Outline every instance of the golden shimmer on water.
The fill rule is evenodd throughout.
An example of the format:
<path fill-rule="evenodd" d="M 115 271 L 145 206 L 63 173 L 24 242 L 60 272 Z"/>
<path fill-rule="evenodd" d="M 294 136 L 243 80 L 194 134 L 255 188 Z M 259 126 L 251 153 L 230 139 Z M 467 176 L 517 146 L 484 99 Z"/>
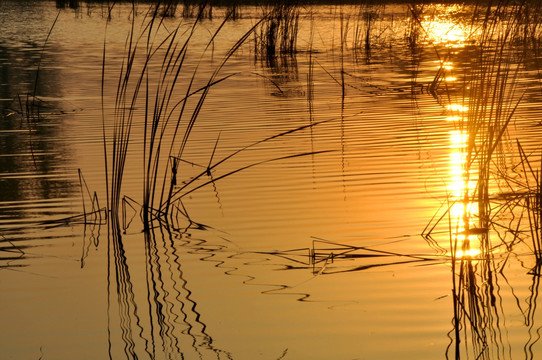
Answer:
<path fill-rule="evenodd" d="M 530 358 L 528 351 L 540 351 L 540 316 L 536 310 L 542 255 L 534 256 L 533 233 L 538 219 L 523 212 L 524 203 L 539 217 L 540 92 L 539 67 L 531 47 L 538 42 L 520 40 L 537 34 L 519 30 L 498 49 L 513 48 L 530 59 L 498 51 L 478 36 L 483 16 L 468 5 L 408 4 L 350 5 L 213 7 L 193 27 L 198 7 L 175 2 L 179 8 L 152 8 L 142 2 L 118 2 L 113 10 L 104 2 L 56 1 L 58 9 L 49 2 L 7 0 L 1 6 L 6 15 L 0 38 L 1 99 L 0 128 L 0 305 L 2 356 L 15 359 L 218 359 L 330 359 L 377 358 L 415 360 L 470 358 L 484 360 Z M 112 132 L 123 133 L 127 128 L 114 123 L 115 117 L 130 121 L 130 138 L 115 141 L 122 155 L 114 165 L 124 175 L 115 177 L 120 231 L 111 234 L 107 198 L 104 148 L 112 149 Z M 515 97 L 507 91 L 515 79 L 529 91 L 514 114 Z M 179 134 L 190 124 L 173 156 L 169 148 L 179 118 Z M 236 51 L 228 52 L 232 45 L 259 21 L 264 21 Z M 526 10 L 518 23 L 540 28 Z M 56 15 L 60 15 L 46 47 L 42 45 Z M 514 159 L 517 137 L 526 151 Z M 189 33 L 192 38 L 185 48 L 181 39 Z M 183 62 L 178 78 L 171 69 Z M 118 76 L 129 68 L 132 77 Z M 183 49 L 179 56 L 163 56 Z M 500 13 L 493 18 L 511 18 Z"/>

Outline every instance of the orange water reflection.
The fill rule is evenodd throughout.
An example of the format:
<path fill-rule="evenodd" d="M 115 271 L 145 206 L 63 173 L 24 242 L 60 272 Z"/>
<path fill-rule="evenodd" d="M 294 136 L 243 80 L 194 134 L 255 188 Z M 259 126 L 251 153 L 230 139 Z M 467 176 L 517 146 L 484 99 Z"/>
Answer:
<path fill-rule="evenodd" d="M 467 162 L 467 156 L 469 136 L 468 132 L 464 130 L 451 130 L 449 134 L 450 151 L 449 156 L 449 178 L 447 186 L 451 204 L 450 209 L 452 244 L 452 251 L 457 258 L 474 257 L 480 254 L 479 244 L 473 241 L 478 239 L 476 224 L 472 221 L 477 218 L 479 211 L 477 202 L 472 200 L 472 195 L 476 189 L 477 174 L 475 169 L 472 169 Z"/>
<path fill-rule="evenodd" d="M 453 101 L 445 106 L 446 119 L 453 127 L 448 136 L 449 146 L 448 175 L 446 183 L 449 202 L 450 238 L 451 242 L 450 253 L 457 258 L 474 258 L 481 254 L 479 237 L 484 233 L 477 224 L 479 212 L 478 202 L 475 200 L 478 172 L 475 166 L 469 163 L 468 157 L 469 147 L 469 133 L 462 125 L 467 119 L 469 110 L 468 106 L 460 101 Z M 465 9 L 460 6 L 443 6 L 435 5 L 432 12 L 427 12 L 420 23 L 423 28 L 428 42 L 434 45 L 446 48 L 445 54 L 441 53 L 435 62 L 437 74 L 435 79 L 441 79 L 448 83 L 453 83 L 459 81 L 453 72 L 456 67 L 453 60 L 453 55 L 470 43 L 475 32 L 468 22 L 459 21 L 457 15 Z"/>
<path fill-rule="evenodd" d="M 454 19 L 454 15 L 461 11 L 461 6 L 457 5 L 458 6 L 448 6 L 444 7 L 440 6 L 435 6 L 435 11 L 423 17 L 421 24 L 425 31 L 427 38 L 430 43 L 441 45 L 452 48 L 457 48 L 464 47 L 470 38 L 471 30 L 470 26 L 463 22 L 457 21 Z"/>

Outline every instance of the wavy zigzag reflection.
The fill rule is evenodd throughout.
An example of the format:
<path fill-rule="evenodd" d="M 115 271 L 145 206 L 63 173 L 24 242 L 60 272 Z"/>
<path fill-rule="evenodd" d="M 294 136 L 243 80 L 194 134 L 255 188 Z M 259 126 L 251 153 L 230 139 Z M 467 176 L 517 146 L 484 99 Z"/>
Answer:
<path fill-rule="evenodd" d="M 232 359 L 231 355 L 226 351 L 216 348 L 199 311 L 181 265 L 181 255 L 178 249 L 182 246 L 172 233 L 163 227 L 157 227 L 143 233 L 143 238 L 144 255 L 143 268 L 136 263 L 129 263 L 136 275 L 131 278 L 123 240 L 120 235 L 112 237 L 114 257 L 113 266 L 119 310 L 120 337 L 124 346 L 124 357 L 129 358 L 137 358 L 144 355 L 150 359 L 163 358 L 174 359 L 195 358 L 206 359 L 210 357 L 220 359 Z M 145 278 L 140 281 L 137 274 Z M 142 310 L 138 312 L 138 305 Z M 124 241 L 129 244 L 126 237 Z"/>
<path fill-rule="evenodd" d="M 153 357 L 148 351 L 148 341 L 143 335 L 144 330 L 140 316 L 138 313 L 138 307 L 136 302 L 129 268 L 121 235 L 113 231 L 111 235 L 111 239 L 113 254 L 113 265 L 114 284 L 117 296 L 121 334 L 121 337 L 124 344 L 124 353 L 127 358 L 138 359 L 133 332 L 135 327 L 137 330 L 137 334 L 145 343 L 145 350 L 149 356 Z M 111 286 L 111 279 L 108 275 L 108 293 Z"/>
<path fill-rule="evenodd" d="M 153 230 L 146 234 L 146 243 L 149 247 L 149 255 L 147 263 L 149 279 L 153 281 L 148 282 L 149 296 L 149 308 L 154 308 L 159 337 L 163 342 L 163 350 L 168 355 L 182 354 L 187 351 L 182 349 L 180 340 L 183 336 L 188 338 L 188 342 L 193 351 L 200 358 L 205 358 L 205 354 L 202 350 L 212 351 L 218 359 L 222 355 L 231 358 L 228 352 L 215 348 L 212 343 L 214 339 L 206 332 L 207 326 L 201 319 L 201 315 L 198 309 L 196 301 L 192 299 L 192 292 L 189 287 L 181 266 L 181 257 L 173 234 L 166 229 L 160 227 L 160 235 Z M 168 274 L 167 279 L 162 276 Z"/>

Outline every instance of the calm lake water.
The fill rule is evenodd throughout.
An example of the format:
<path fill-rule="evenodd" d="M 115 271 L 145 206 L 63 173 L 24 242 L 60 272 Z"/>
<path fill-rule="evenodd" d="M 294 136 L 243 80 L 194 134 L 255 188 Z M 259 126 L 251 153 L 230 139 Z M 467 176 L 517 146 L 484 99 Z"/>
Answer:
<path fill-rule="evenodd" d="M 164 71 L 167 42 L 145 64 L 149 5 L 117 4 L 110 12 L 105 3 L 82 4 L 78 9 L 59 9 L 50 1 L 2 1 L 0 43 L 0 330 L 1 359 L 462 359 L 531 359 L 542 354 L 540 339 L 542 316 L 537 310 L 540 266 L 540 191 L 542 98 L 539 9 L 535 7 L 490 9 L 453 5 L 319 6 L 294 8 L 296 42 L 292 51 L 276 48 L 275 56 L 260 46 L 272 20 L 264 20 L 222 67 L 215 80 L 233 75 L 211 86 L 178 162 L 176 195 L 168 221 L 145 223 L 140 217 L 149 129 L 143 120 L 155 110 L 156 93 L 172 85 L 174 70 Z M 164 129 L 155 200 L 159 208 L 161 189 L 169 189 L 168 154 L 183 96 L 206 85 L 228 51 L 271 8 L 239 6 L 236 19 L 226 21 L 212 42 L 208 43 L 230 8 L 213 8 L 212 18 L 182 17 L 180 4 L 175 15 L 153 25 L 150 42 L 155 48 L 176 29 L 177 51 L 193 31 L 169 106 L 172 120 Z M 117 237 L 106 210 L 111 193 L 113 134 L 120 120 L 132 119 L 120 194 L 120 233 Z M 126 70 L 130 28 L 138 45 L 124 103 L 119 100 L 119 75 Z M 183 134 L 201 95 L 201 90 L 187 101 L 172 154 L 177 154 Z M 139 76 L 145 70 L 138 99 L 131 103 Z M 104 152 L 104 132 L 107 151 L 107 176 Z"/>

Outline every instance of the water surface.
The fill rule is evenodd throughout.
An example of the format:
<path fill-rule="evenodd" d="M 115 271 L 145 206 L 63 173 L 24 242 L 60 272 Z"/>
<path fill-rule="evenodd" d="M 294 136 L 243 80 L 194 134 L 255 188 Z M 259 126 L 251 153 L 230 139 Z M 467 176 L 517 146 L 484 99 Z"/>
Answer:
<path fill-rule="evenodd" d="M 537 48 L 519 40 L 507 42 L 503 70 L 492 78 L 477 75 L 482 23 L 471 23 L 472 7 L 432 5 L 422 8 L 391 4 L 377 7 L 319 6 L 301 8 L 296 52 L 271 58 L 254 51 L 254 35 L 229 59 L 220 74 L 236 74 L 212 88 L 193 129 L 179 168 L 179 184 L 204 171 L 208 164 L 256 142 L 295 129 L 300 129 L 246 149 L 203 176 L 188 189 L 209 183 L 182 198 L 188 218 L 177 213 L 171 227 L 158 226 L 146 231 L 138 213 L 142 197 L 142 159 L 144 102 L 137 103 L 121 193 L 127 196 L 124 230 L 120 238 L 109 233 L 104 211 L 90 216 L 94 191 L 101 207 L 107 206 L 103 127 L 112 135 L 119 73 L 133 16 L 130 5 L 116 5 L 108 21 L 106 5 L 94 4 L 59 11 L 53 2 L 10 1 L 0 4 L 4 18 L 0 43 L 2 125 L 0 129 L 0 263 L 2 332 L 0 338 L 3 357 L 11 359 L 55 358 L 260 359 L 424 359 L 447 358 L 533 358 L 539 351 L 538 278 L 530 228 L 519 201 L 497 203 L 508 194 L 521 191 L 527 177 L 534 188 L 533 173 L 526 170 L 515 139 L 519 139 L 535 169 L 539 169 L 540 90 Z M 477 86 L 501 97 L 502 120 L 521 97 L 491 167 L 492 225 L 482 229 L 479 203 L 461 200 L 466 192 L 474 199 L 479 165 L 465 166 L 470 151 L 467 118 L 477 115 L 469 89 Z M 228 49 L 262 17 L 262 7 L 241 7 L 241 19 L 227 21 L 209 50 L 203 51 L 226 9 L 216 8 L 213 19 L 202 19 L 193 37 L 175 98 L 179 98 L 197 65 L 196 85 L 203 86 Z M 195 20 L 178 15 L 164 20 L 167 29 L 189 29 Z M 160 61 L 150 61 L 151 86 L 159 80 Z M 137 33 L 148 6 L 139 3 L 134 23 Z M 103 105 L 101 91 L 104 40 L 106 47 Z M 466 259 L 452 249 L 457 239 L 459 248 L 473 256 Z M 369 30 L 369 45 L 356 35 Z M 58 13 L 58 18 L 44 47 L 45 40 Z M 491 251 L 482 248 L 489 238 Z"/>

